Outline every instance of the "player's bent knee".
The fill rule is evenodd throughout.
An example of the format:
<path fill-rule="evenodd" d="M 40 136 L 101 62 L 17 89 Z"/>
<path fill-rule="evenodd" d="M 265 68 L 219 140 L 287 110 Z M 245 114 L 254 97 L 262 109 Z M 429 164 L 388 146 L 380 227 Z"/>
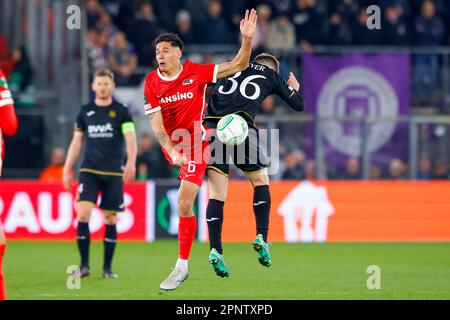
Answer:
<path fill-rule="evenodd" d="M 78 213 L 77 217 L 79 222 L 88 223 L 90 219 L 90 214 L 84 213 Z"/>
<path fill-rule="evenodd" d="M 269 185 L 269 179 L 268 175 L 264 174 L 256 175 L 256 174 L 254 175 L 248 175 L 248 177 L 253 187 L 263 186 L 265 185 Z"/>
<path fill-rule="evenodd" d="M 77 215 L 78 221 L 85 223 L 89 222 L 91 214 L 91 212 L 94 206 L 93 204 L 78 202 L 76 208 L 77 206 Z"/>
<path fill-rule="evenodd" d="M 106 213 L 104 219 L 105 224 L 110 225 L 118 224 L 117 223 L 117 215 L 115 214 L 110 213 Z"/>
<path fill-rule="evenodd" d="M 209 199 L 213 199 L 218 200 L 224 202 L 226 201 L 227 196 L 226 192 L 221 193 L 219 192 L 210 192 L 209 195 Z"/>
<path fill-rule="evenodd" d="M 193 212 L 193 206 L 194 202 L 190 200 L 179 200 L 178 203 L 178 211 L 180 216 L 184 217 L 191 216 Z"/>

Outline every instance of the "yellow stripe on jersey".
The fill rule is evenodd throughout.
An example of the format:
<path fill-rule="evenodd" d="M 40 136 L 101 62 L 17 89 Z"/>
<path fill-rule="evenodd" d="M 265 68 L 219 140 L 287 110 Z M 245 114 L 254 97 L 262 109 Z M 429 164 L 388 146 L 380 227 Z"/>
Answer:
<path fill-rule="evenodd" d="M 100 171 L 86 168 L 82 168 L 81 167 L 80 172 L 84 172 L 96 174 L 101 175 L 113 176 L 117 176 L 119 177 L 123 176 L 123 173 L 115 172 Z"/>

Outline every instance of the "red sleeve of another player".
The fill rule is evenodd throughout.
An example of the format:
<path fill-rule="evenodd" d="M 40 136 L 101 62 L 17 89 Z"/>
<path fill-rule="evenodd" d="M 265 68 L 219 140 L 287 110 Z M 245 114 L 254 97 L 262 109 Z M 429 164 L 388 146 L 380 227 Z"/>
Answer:
<path fill-rule="evenodd" d="M 6 105 L 8 106 L 0 107 L 0 127 L 3 134 L 8 135 L 13 135 L 16 133 L 18 126 L 18 122 L 14 109 L 13 105 Z"/>
<path fill-rule="evenodd" d="M 199 79 L 201 83 L 207 84 L 212 83 L 216 83 L 217 79 L 218 65 L 212 64 L 202 64 L 192 63 L 192 67 L 197 74 L 199 75 Z"/>
<path fill-rule="evenodd" d="M 16 115 L 14 110 L 13 101 L 10 91 L 8 88 L 6 80 L 2 72 L 0 70 L 0 128 L 3 134 L 8 135 L 13 135 L 17 131 L 18 123 Z"/>
<path fill-rule="evenodd" d="M 150 78 L 151 76 L 149 75 L 146 80 L 144 88 L 144 113 L 147 115 L 162 109 L 160 108 L 159 102 L 157 98 L 155 90 L 154 90 L 150 84 Z"/>

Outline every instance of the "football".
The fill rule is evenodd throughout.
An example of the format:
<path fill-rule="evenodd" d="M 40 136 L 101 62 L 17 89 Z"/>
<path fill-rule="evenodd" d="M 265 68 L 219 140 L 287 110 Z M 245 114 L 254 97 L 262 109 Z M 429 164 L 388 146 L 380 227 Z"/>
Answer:
<path fill-rule="evenodd" d="M 244 142 L 248 135 L 248 127 L 247 123 L 244 118 L 236 114 L 228 114 L 220 119 L 217 126 L 217 135 L 219 139 L 223 144 L 230 145 L 238 145 Z"/>

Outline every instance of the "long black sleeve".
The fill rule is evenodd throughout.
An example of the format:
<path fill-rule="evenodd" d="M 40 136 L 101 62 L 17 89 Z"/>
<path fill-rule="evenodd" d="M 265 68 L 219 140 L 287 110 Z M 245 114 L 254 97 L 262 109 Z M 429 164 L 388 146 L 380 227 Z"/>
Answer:
<path fill-rule="evenodd" d="M 290 107 L 294 110 L 299 112 L 304 111 L 304 102 L 302 94 L 289 86 L 286 80 L 282 78 L 283 77 L 274 71 L 274 80 L 275 84 L 274 89 L 274 93 L 287 102 Z"/>

